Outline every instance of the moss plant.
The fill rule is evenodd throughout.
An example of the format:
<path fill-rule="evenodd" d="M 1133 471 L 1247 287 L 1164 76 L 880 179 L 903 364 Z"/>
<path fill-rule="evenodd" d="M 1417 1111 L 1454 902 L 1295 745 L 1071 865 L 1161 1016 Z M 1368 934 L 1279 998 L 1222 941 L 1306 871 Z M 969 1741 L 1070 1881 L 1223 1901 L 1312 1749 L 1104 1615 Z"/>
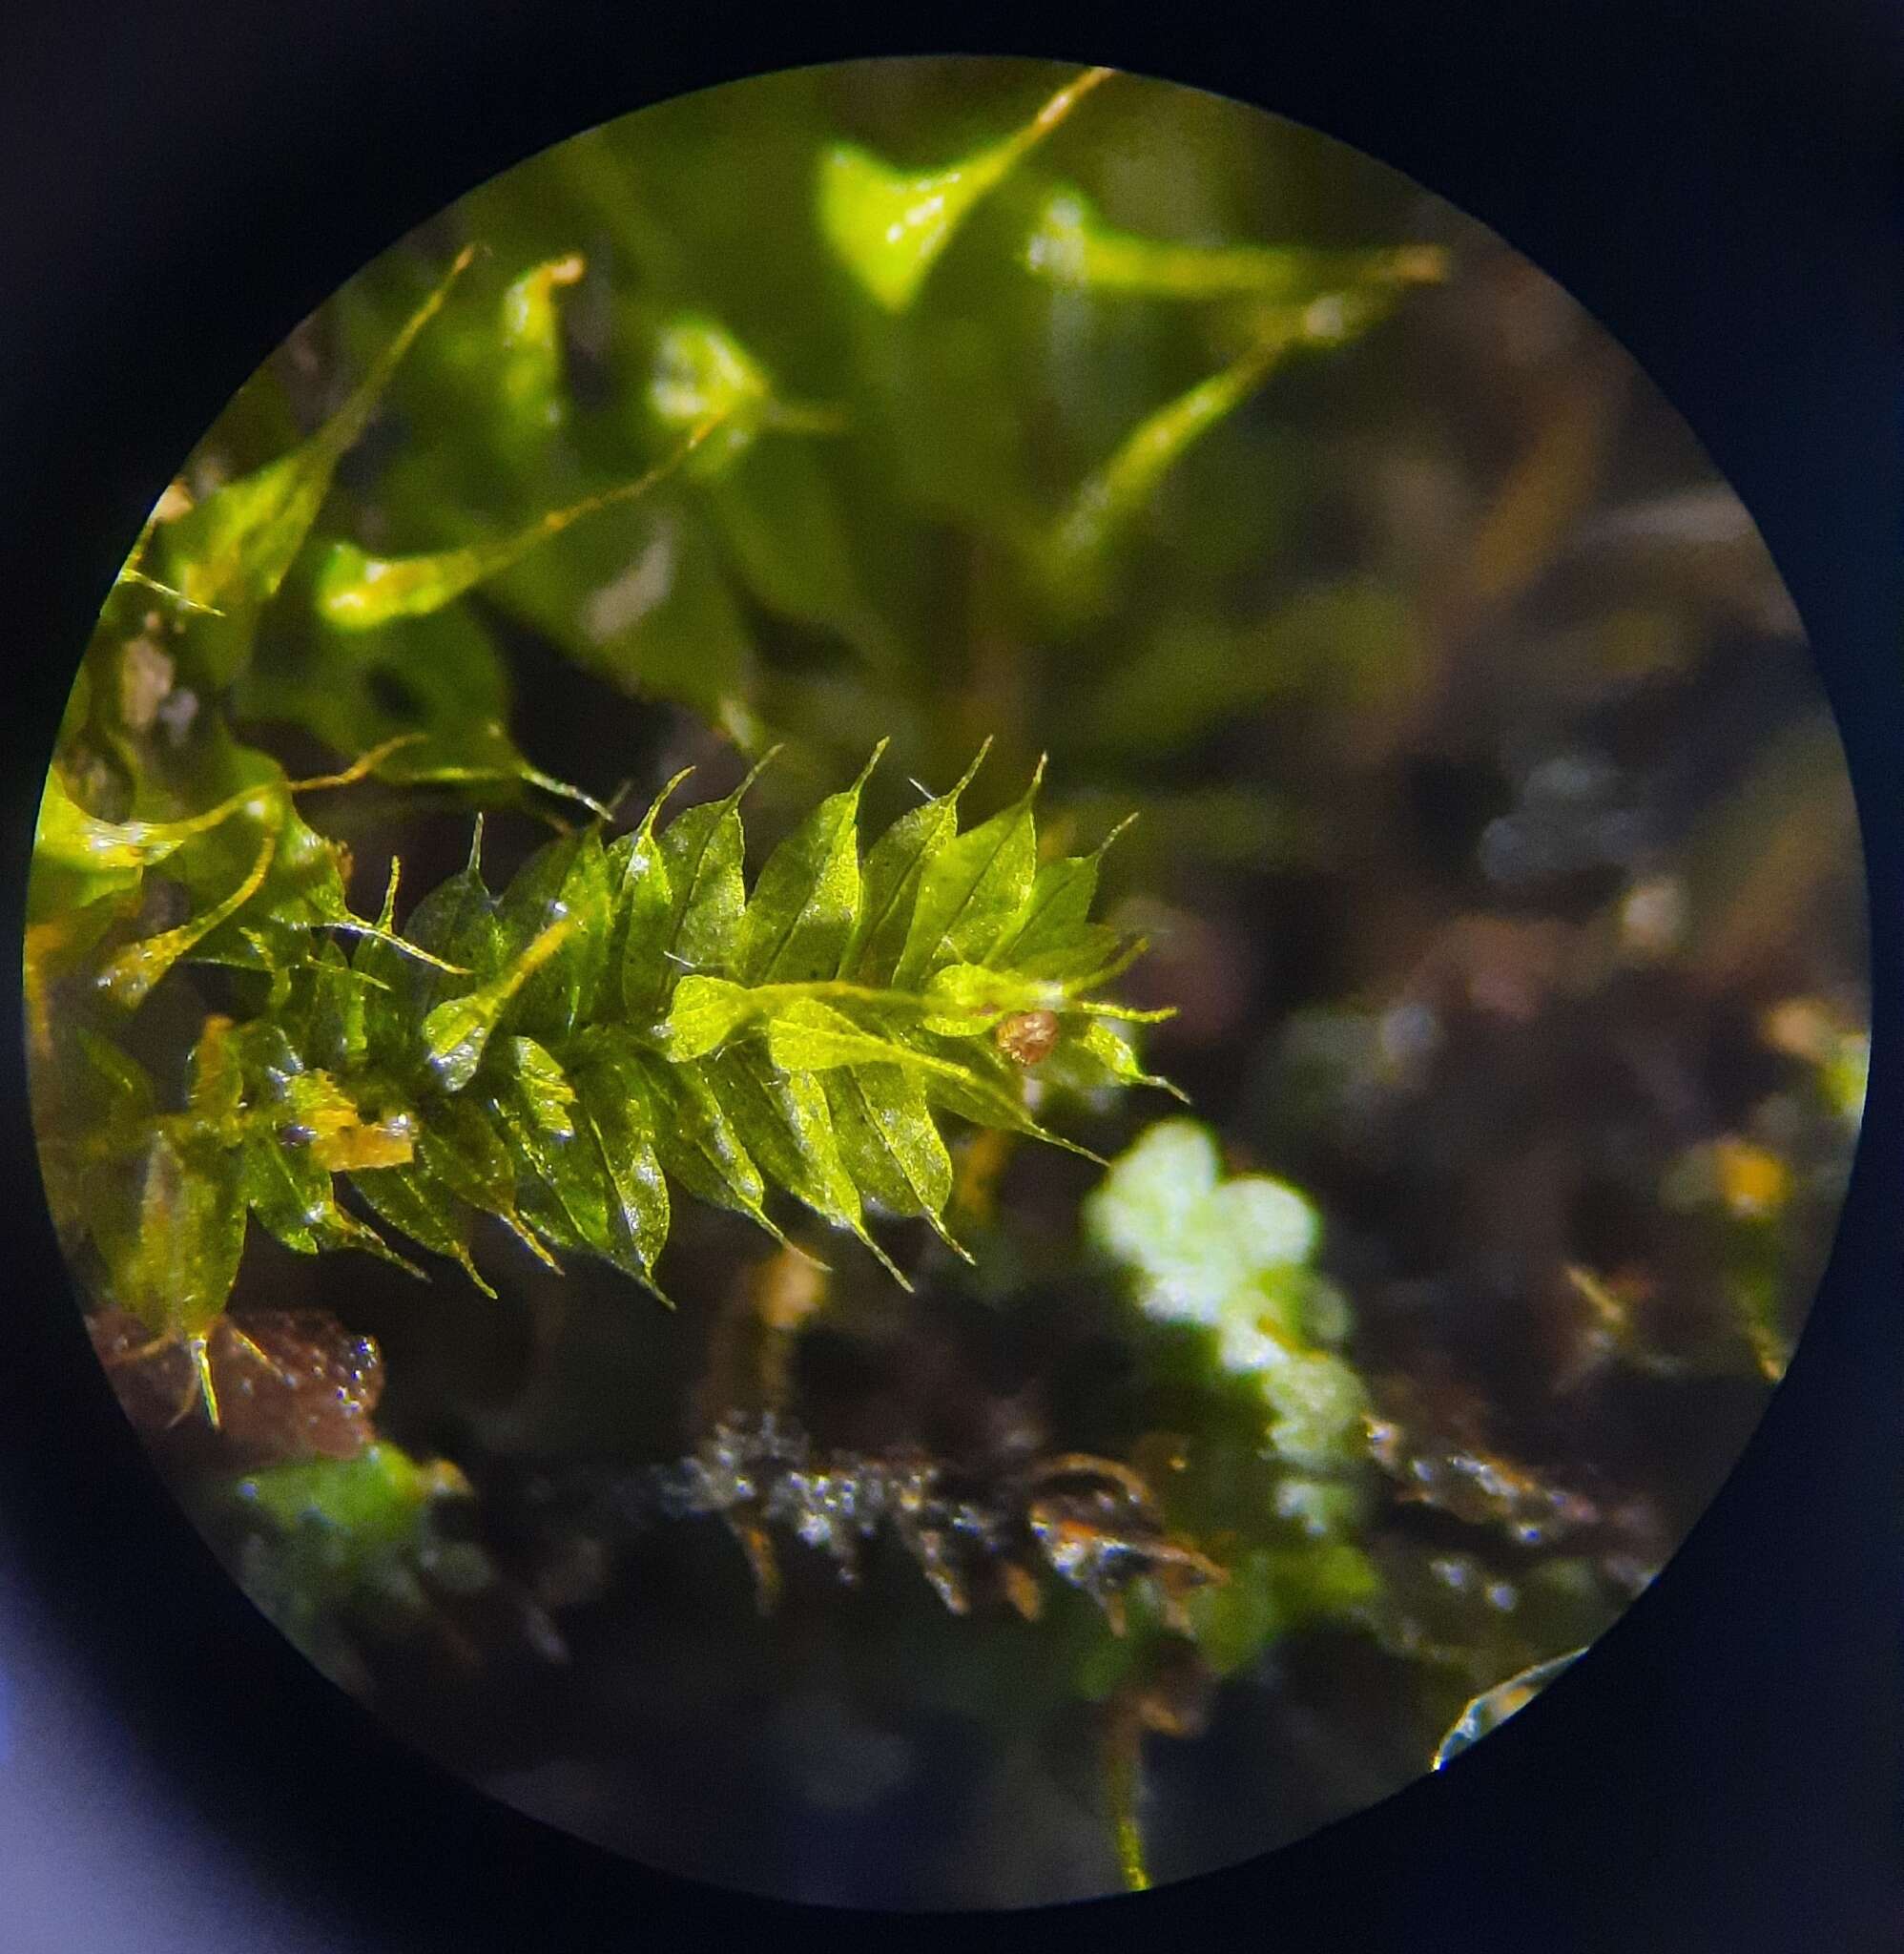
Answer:
<path fill-rule="evenodd" d="M 546 843 L 498 894 L 483 881 L 480 819 L 466 867 L 419 901 L 399 932 L 395 863 L 383 913 L 347 954 L 327 935 L 270 962 L 254 1011 L 208 1016 L 189 1057 L 182 1104 L 166 1110 L 137 1061 L 95 1034 L 82 1048 L 106 1115 L 68 1149 L 69 1222 L 100 1257 L 102 1299 L 194 1350 L 207 1413 L 217 1416 L 205 1342 L 235 1281 L 249 1218 L 300 1253 L 353 1247 L 398 1258 L 383 1234 L 338 1203 L 341 1178 L 387 1226 L 488 1288 L 469 1252 L 475 1216 L 495 1216 L 536 1254 L 592 1253 L 651 1288 L 670 1229 L 671 1187 L 745 1215 L 777 1237 L 769 1192 L 785 1193 L 865 1244 L 903 1287 L 908 1280 L 870 1232 L 866 1210 L 922 1218 L 942 1234 L 953 1178 L 941 1115 L 1051 1140 L 1027 1107 L 1026 1084 L 1047 1062 L 1077 1082 L 1146 1081 L 1111 1020 L 1155 1018 L 1098 995 L 1143 946 L 1090 919 L 1098 854 L 1038 860 L 1033 784 L 1004 811 L 960 831 L 961 781 L 897 820 L 862 856 L 856 816 L 865 775 L 815 808 L 745 885 L 740 788 L 663 817 L 677 778 L 630 831 L 605 842 L 599 821 Z M 177 931 L 137 938 L 107 958 L 94 983 L 124 1012 L 150 987 L 135 979 L 176 949 Z M 107 860 L 155 845 L 133 826 L 84 818 L 87 842 Z M 249 875 L 205 932 L 238 925 L 259 878 Z M 270 862 L 272 801 L 238 808 Z"/>
<path fill-rule="evenodd" d="M 1181 1876 L 1301 1832 L 1445 1757 L 1523 1702 L 1649 1579 L 1790 1349 L 1861 1112 L 1869 1041 L 1820 881 L 1838 753 L 1824 720 L 1767 735 L 1742 788 L 1705 779 L 1706 700 L 1782 649 L 1753 566 L 1679 545 L 1618 483 L 1672 475 L 1669 417 L 1613 386 L 1495 240 L 1304 131 L 1107 70 L 928 63 L 807 71 L 679 101 L 591 133 L 484 187 L 364 269 L 246 385 L 159 501 L 109 592 L 60 727 L 35 838 L 24 966 L 34 1116 L 51 1204 L 120 1402 L 241 1584 L 324 1669 L 486 1779 L 584 1743 L 555 1820 L 611 1828 L 617 1772 L 667 1785 L 629 1848 L 696 1871 L 769 1849 L 723 1815 L 784 1808 L 791 1839 L 868 1791 L 853 1743 L 986 1789 L 988 1823 L 894 1824 L 825 1898 L 1017 1904 Z M 1540 800 L 1547 740 L 1600 754 L 1608 802 Z M 1079 1741 L 1098 1766 L 1096 1859 L 1070 1823 Z M 1503 883 L 1503 832 L 1540 874 Z"/>

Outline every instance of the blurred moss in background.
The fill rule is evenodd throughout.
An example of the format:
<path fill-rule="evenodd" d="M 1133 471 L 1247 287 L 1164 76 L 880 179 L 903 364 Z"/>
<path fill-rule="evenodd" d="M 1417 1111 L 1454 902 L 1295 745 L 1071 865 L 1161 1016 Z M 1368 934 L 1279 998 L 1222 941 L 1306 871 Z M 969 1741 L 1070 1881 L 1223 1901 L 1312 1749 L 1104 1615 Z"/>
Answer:
<path fill-rule="evenodd" d="M 85 821 L 186 824 L 229 795 L 380 757 L 365 778 L 300 806 L 315 849 L 340 844 L 351 911 L 375 918 L 394 855 L 412 897 L 461 868 L 476 806 L 499 876 L 590 803 L 628 819 L 682 765 L 723 793 L 773 744 L 748 830 L 771 841 L 891 742 L 864 795 L 868 835 L 990 752 L 965 800 L 975 820 L 1012 800 L 1042 755 L 1048 844 L 1086 853 L 1134 812 L 1101 868 L 1107 915 L 1150 942 L 1125 993 L 1177 1016 L 1141 1031 L 1141 1059 L 1190 1098 L 1043 1086 L 1110 1169 L 980 1133 L 958 1144 L 952 1216 L 976 1260 L 912 1245 L 913 1297 L 829 1237 L 821 1274 L 721 1213 L 681 1205 L 665 1269 L 676 1314 L 604 1267 L 552 1276 L 496 1234 L 472 1251 L 495 1293 L 249 1239 L 231 1309 L 312 1310 L 383 1350 L 376 1446 L 286 1442 L 263 1464 L 147 1406 L 161 1462 L 248 1588 L 324 1667 L 440 1757 L 538 1816 L 664 1867 L 808 1901 L 916 1906 L 1030 1904 L 1194 1874 L 1297 1837 L 1424 1772 L 1473 1697 L 1555 1673 L 1651 1578 L 1717 1487 L 1788 1361 L 1826 1254 L 1861 1111 L 1866 1005 L 1861 863 L 1844 763 L 1790 602 L 1747 514 L 1635 365 L 1540 272 L 1431 195 L 1318 135 L 1175 86 L 1015 61 L 926 59 L 801 70 L 676 100 L 584 135 L 487 183 L 376 260 L 274 353 L 188 460 L 108 604 L 62 731 L 53 780 Z M 730 1531 L 642 1503 L 642 1476 L 736 1415 L 768 1411 L 840 1458 L 918 1451 L 991 1486 L 1045 1453 L 1120 1461 L 1221 1579 L 1177 1609 L 1141 1584 L 1119 1623 L 1071 1589 L 957 1616 L 888 1542 L 851 1588 L 788 1535 L 769 1614 Z M 131 1030 L 95 995 L 102 959 L 209 913 L 250 859 L 224 828 L 145 845 L 146 908 L 100 914 L 132 869 L 53 847 L 45 818 L 29 956 L 43 1136 L 103 1091 L 73 1040 L 121 1037 L 169 1091 L 221 985 L 251 983 L 238 916 L 154 970 Z M 281 840 L 258 901 L 299 901 L 297 848 Z"/>

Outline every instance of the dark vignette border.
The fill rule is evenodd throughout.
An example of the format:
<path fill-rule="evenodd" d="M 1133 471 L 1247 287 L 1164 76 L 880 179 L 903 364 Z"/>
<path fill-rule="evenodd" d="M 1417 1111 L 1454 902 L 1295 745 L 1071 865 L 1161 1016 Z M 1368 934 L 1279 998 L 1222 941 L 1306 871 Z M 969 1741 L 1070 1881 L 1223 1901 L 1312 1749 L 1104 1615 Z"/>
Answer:
<path fill-rule="evenodd" d="M 1795 1362 L 1742 1465 L 1667 1571 L 1575 1673 L 1459 1767 L 1254 1865 L 1144 1897 L 1025 1914 L 906 1919 L 906 1935 L 1087 1944 L 1124 1934 L 1259 1936 L 1312 1954 L 1376 1948 L 1873 1949 L 1904 1944 L 1904 1150 L 1896 1087 L 1904 781 L 1904 17 L 1883 0 L 1285 0 L 1243 32 L 1215 8 L 1173 8 L 1139 26 L 1060 6 L 849 26 L 829 16 L 742 31 L 714 11 L 638 11 L 607 0 L 42 1 L 11 20 L 0 80 L 0 460 L 6 485 L 5 914 L 16 946 L 31 827 L 61 700 L 108 582 L 175 464 L 287 329 L 386 243 L 497 171 L 597 121 L 742 73 L 875 53 L 987 52 L 1101 61 L 1252 99 L 1367 151 L 1492 226 L 1582 300 L 1655 378 L 1752 511 L 1807 623 L 1857 787 L 1871 883 L 1876 1073 L 1837 1249 Z M 418 1759 L 315 1674 L 231 1588 L 157 1484 L 96 1373 L 65 1289 L 33 1165 L 17 1029 L 1 1040 L 11 1295 L 0 1366 L 0 1524 L 54 1633 L 74 1645 L 130 1742 L 161 1766 L 179 1806 L 330 1926 L 340 1946 L 592 1948 L 819 1928 L 839 1948 L 883 1940 L 893 1919 L 775 1906 L 652 1876 L 493 1805 Z M 4 955 L 6 1023 L 19 1027 L 17 946 Z"/>

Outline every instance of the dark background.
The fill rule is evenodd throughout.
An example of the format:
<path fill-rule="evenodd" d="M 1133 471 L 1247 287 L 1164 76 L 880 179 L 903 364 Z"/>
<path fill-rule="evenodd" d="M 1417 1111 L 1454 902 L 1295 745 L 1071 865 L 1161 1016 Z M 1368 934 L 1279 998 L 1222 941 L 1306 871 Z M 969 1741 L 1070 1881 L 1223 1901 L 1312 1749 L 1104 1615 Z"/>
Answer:
<path fill-rule="evenodd" d="M 135 12 L 72 5 L 10 26 L 0 85 L 0 444 L 7 475 L 8 857 L 13 910 L 56 712 L 102 592 L 173 467 L 263 354 L 366 258 L 479 180 L 583 127 L 684 89 L 803 61 L 955 49 L 1094 60 L 1249 96 L 1393 164 L 1499 231 L 1583 301 L 1663 386 L 1752 512 L 1806 622 L 1858 788 L 1870 871 L 1876 1077 L 1837 1252 L 1796 1361 L 1737 1474 L 1655 1588 L 1601 1643 L 1595 1664 L 1451 1773 L 1243 1872 L 1130 1901 L 985 1922 L 986 1935 L 1245 1930 L 1317 1950 L 1340 1947 L 1875 1948 L 1904 1945 L 1904 1807 L 1898 1799 L 1900 1548 L 1899 1132 L 1890 1081 L 1900 832 L 1900 386 L 1898 112 L 1904 101 L 1904 18 L 1878 5 L 1284 7 L 1253 45 L 1178 10 L 1154 41 L 1045 10 L 1007 39 L 975 16 L 787 41 L 611 6 L 274 5 L 268 11 L 154 0 Z M 663 1881 L 489 1806 L 405 1755 L 255 1616 L 158 1487 L 89 1358 L 76 1314 L 43 1303 L 61 1281 L 33 1172 L 18 1071 L 5 1094 L 16 1215 L 0 1478 L 0 1881 L 12 1947 L 603 1945 L 677 1931 L 785 1931 L 795 1915 Z M 869 1915 L 826 1922 L 844 1941 L 891 1931 Z"/>

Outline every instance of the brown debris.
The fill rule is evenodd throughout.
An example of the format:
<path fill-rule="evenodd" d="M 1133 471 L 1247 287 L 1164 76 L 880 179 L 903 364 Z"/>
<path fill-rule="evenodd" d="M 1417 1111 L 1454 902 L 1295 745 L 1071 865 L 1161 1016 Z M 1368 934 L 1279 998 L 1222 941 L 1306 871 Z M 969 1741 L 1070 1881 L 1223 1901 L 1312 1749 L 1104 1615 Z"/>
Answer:
<path fill-rule="evenodd" d="M 231 1466 L 251 1466 L 307 1456 L 347 1460 L 376 1440 L 372 1416 L 383 1385 L 382 1355 L 373 1340 L 349 1333 L 336 1319 L 321 1311 L 254 1311 L 219 1317 L 205 1334 L 204 1363 L 219 1407 L 217 1428 L 185 1416 L 198 1403 L 200 1378 L 188 1339 L 154 1336 L 135 1317 L 110 1309 L 88 1319 L 89 1333 L 127 1416 L 144 1437 L 176 1452 L 203 1451 Z"/>

